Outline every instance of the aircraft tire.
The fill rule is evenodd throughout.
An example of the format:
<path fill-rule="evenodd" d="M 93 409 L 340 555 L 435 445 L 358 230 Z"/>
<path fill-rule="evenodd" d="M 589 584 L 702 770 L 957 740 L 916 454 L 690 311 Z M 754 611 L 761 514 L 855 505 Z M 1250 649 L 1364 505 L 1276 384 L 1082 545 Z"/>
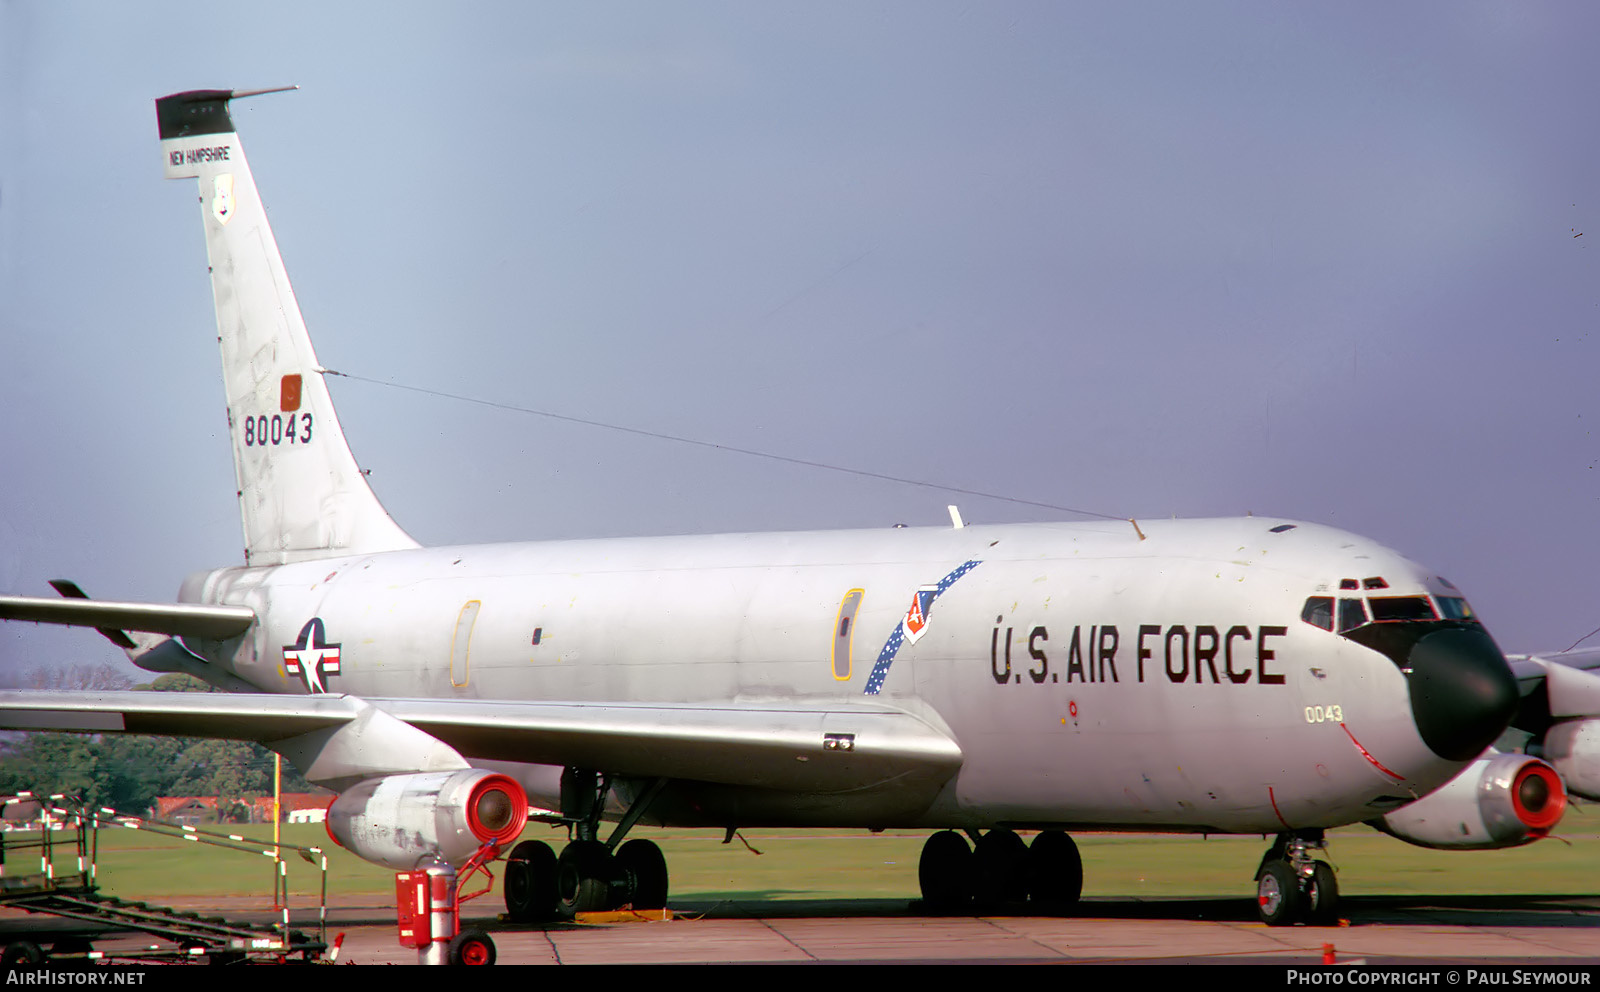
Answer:
<path fill-rule="evenodd" d="M 1257 876 L 1257 902 L 1260 919 L 1269 926 L 1282 926 L 1291 925 L 1299 919 L 1304 902 L 1296 872 L 1288 862 L 1281 860 L 1273 860 L 1264 865 Z"/>
<path fill-rule="evenodd" d="M 635 910 L 665 908 L 668 893 L 669 875 L 665 858 L 660 849 L 654 842 L 643 839 L 634 839 L 623 844 L 615 854 L 616 865 L 624 881 L 628 899 Z"/>
<path fill-rule="evenodd" d="M 0 966 L 5 968 L 26 967 L 41 964 L 46 958 L 40 946 L 31 940 L 23 939 L 8 943 L 0 953 Z"/>
<path fill-rule="evenodd" d="M 495 944 L 488 934 L 479 930 L 463 930 L 450 941 L 447 951 L 447 962 L 451 965 L 485 966 L 494 964 L 497 956 Z"/>
<path fill-rule="evenodd" d="M 557 858 L 550 846 L 543 841 L 529 841 L 518 843 L 508 856 L 504 872 L 503 894 L 508 915 L 513 922 L 523 923 L 543 921 L 555 917 L 557 900 L 556 892 Z"/>
<path fill-rule="evenodd" d="M 610 909 L 611 887 L 615 866 L 614 860 L 603 844 L 597 841 L 578 840 L 570 843 L 563 849 L 557 864 L 557 908 L 562 918 L 571 919 L 580 913 Z"/>
<path fill-rule="evenodd" d="M 1258 865 L 1256 876 L 1258 879 L 1261 872 L 1265 870 L 1270 863 L 1276 860 L 1287 860 L 1287 834 L 1278 834 L 1272 844 L 1262 857 Z"/>
<path fill-rule="evenodd" d="M 980 906 L 1025 902 L 1028 892 L 1026 870 L 1028 847 L 1014 831 L 1004 828 L 994 828 L 985 833 L 975 845 L 974 900 Z"/>
<path fill-rule="evenodd" d="M 1313 873 L 1307 885 L 1304 911 L 1306 922 L 1314 926 L 1337 926 L 1339 919 L 1339 893 L 1337 879 L 1332 867 L 1326 861 L 1315 861 Z"/>
<path fill-rule="evenodd" d="M 1050 830 L 1039 833 L 1029 846 L 1025 868 L 1025 874 L 1030 900 L 1041 909 L 1053 913 L 1067 912 L 1078 903 L 1082 893 L 1083 875 L 1081 856 L 1074 841 L 1064 831 Z"/>
<path fill-rule="evenodd" d="M 965 912 L 972 903 L 973 853 L 966 839 L 953 830 L 944 830 L 931 835 L 925 843 L 919 861 L 919 882 L 925 909 L 933 913 Z"/>

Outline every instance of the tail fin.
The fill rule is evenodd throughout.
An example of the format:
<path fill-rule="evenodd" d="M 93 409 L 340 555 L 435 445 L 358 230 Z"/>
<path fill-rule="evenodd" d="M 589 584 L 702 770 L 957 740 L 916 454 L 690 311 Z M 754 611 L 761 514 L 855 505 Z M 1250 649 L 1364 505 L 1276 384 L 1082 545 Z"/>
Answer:
<path fill-rule="evenodd" d="M 394 523 L 372 492 L 348 447 L 229 111 L 230 99 L 272 91 L 201 90 L 174 94 L 156 100 L 166 178 L 198 178 L 214 297 L 248 564 L 278 564 L 330 556 L 415 548 L 418 544 Z"/>

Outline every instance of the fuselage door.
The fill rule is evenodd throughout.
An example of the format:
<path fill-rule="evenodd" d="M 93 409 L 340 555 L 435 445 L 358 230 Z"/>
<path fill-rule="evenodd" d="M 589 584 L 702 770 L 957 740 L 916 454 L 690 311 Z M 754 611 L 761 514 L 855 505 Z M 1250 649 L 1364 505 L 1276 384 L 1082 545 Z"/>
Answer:
<path fill-rule="evenodd" d="M 464 604 L 459 613 L 452 640 L 450 663 L 450 678 L 453 687 L 465 687 L 468 683 L 470 672 L 470 650 L 472 634 L 482 601 L 472 600 Z"/>

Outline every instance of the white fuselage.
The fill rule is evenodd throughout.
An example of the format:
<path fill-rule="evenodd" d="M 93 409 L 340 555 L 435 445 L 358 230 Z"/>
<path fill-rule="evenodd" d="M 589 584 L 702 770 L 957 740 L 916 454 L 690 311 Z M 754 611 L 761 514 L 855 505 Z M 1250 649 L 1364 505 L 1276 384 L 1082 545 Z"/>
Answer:
<path fill-rule="evenodd" d="M 262 620 L 245 638 L 190 646 L 267 692 L 307 692 L 309 686 L 370 697 L 661 703 L 861 698 L 880 680 L 875 697 L 947 731 L 964 753 L 961 769 L 941 790 L 888 810 L 868 797 L 748 797 L 705 789 L 674 819 L 876 826 L 1025 824 L 1247 832 L 1324 827 L 1364 820 L 1448 780 L 1461 765 L 1430 752 L 1413 722 L 1405 678 L 1389 658 L 1299 619 L 1303 602 L 1349 578 L 1382 576 L 1393 593 L 1426 594 L 1431 577 L 1418 566 L 1370 541 L 1325 527 L 1260 518 L 1141 522 L 1109 522 L 594 540 L 425 549 L 204 573 L 185 583 L 184 600 L 250 606 Z M 921 600 L 926 622 L 914 644 L 903 627 L 921 586 L 928 593 L 949 576 L 944 589 Z M 310 619 L 321 618 L 323 640 L 304 651 Z M 305 675 L 335 645 L 338 664 Z"/>

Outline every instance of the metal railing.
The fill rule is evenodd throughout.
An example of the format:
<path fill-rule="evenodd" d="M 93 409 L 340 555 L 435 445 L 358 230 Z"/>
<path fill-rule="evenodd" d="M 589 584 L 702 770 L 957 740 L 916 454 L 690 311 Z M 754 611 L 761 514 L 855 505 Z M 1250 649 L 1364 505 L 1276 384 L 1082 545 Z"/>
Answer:
<path fill-rule="evenodd" d="M 90 893 L 98 886 L 99 830 L 119 828 L 137 830 L 182 841 L 266 856 L 273 861 L 274 908 L 281 910 L 281 920 L 273 925 L 287 938 L 291 931 L 286 853 L 295 854 L 320 872 L 320 887 L 316 925 L 320 941 L 326 943 L 327 913 L 327 854 L 322 848 L 259 840 L 236 834 L 183 825 L 175 825 L 121 813 L 108 807 L 79 806 L 73 797 L 60 794 L 44 796 L 22 792 L 0 799 L 0 809 L 21 803 L 39 803 L 42 815 L 37 830 L 16 829 L 0 832 L 0 895 L 79 889 Z"/>

